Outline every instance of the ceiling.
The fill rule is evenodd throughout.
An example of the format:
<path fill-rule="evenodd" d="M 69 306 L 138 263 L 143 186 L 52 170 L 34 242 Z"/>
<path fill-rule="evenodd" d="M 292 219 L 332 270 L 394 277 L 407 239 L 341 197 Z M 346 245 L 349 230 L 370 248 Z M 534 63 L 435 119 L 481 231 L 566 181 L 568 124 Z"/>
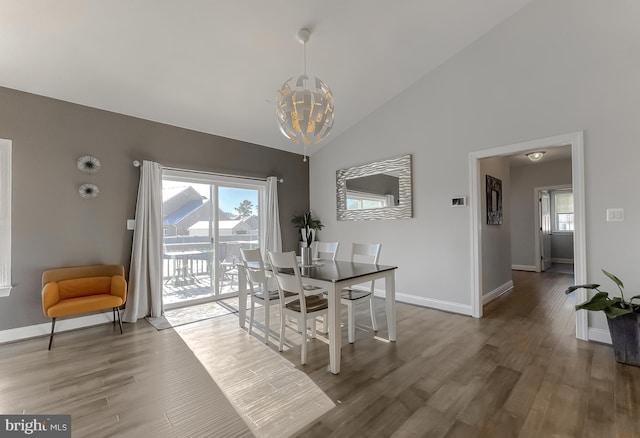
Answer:
<path fill-rule="evenodd" d="M 136 0 L 0 0 L 0 86 L 16 89 L 115 112 L 298 153 L 303 151 L 282 136 L 275 120 L 275 96 L 283 81 L 303 72 L 303 49 L 295 37 L 299 28 L 308 27 L 312 33 L 307 48 L 307 71 L 327 83 L 335 95 L 335 120 L 333 130 L 325 145 L 527 4 L 530 0 L 279 0 Z M 309 149 L 310 155 L 322 144 Z"/>

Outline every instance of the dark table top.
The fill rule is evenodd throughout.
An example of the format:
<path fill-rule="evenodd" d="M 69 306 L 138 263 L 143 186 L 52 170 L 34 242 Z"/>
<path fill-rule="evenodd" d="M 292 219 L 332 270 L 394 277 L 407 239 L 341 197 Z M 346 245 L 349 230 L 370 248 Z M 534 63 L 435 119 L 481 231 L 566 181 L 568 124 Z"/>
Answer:
<path fill-rule="evenodd" d="M 302 266 L 300 268 L 301 275 L 306 278 L 312 278 L 318 280 L 336 282 L 343 280 L 351 279 L 375 273 L 397 269 L 397 267 L 377 264 L 358 263 L 347 261 L 318 260 L 314 262 L 314 265 L 310 267 Z"/>

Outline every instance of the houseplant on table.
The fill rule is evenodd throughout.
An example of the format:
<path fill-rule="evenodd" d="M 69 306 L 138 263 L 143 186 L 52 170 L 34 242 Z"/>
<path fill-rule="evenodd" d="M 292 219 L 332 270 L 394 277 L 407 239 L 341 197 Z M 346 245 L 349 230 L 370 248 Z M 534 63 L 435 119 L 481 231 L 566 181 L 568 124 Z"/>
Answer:
<path fill-rule="evenodd" d="M 633 304 L 633 300 L 640 300 L 640 295 L 635 295 L 627 301 L 624 296 L 624 285 L 619 278 L 603 269 L 602 272 L 615 283 L 620 292 L 620 297 L 610 298 L 608 292 L 599 290 L 600 284 L 588 284 L 571 286 L 564 292 L 568 294 L 580 288 L 598 291 L 593 297 L 584 303 L 575 306 L 576 310 L 602 311 L 606 314 L 616 361 L 640 367 L 640 305 Z"/>
<path fill-rule="evenodd" d="M 301 215 L 294 216 L 291 221 L 296 228 L 300 229 L 303 245 L 301 252 L 303 265 L 311 265 L 312 261 L 311 244 L 315 238 L 315 234 L 317 230 L 321 230 L 324 226 L 318 218 L 313 217 L 311 210 Z"/>

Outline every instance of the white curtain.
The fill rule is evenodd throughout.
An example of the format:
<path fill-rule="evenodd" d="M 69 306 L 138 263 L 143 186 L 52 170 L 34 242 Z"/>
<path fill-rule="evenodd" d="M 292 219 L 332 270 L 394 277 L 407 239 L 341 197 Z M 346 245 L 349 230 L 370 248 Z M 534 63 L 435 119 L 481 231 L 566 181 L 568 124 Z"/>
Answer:
<path fill-rule="evenodd" d="M 162 314 L 162 214 L 162 173 L 161 166 L 156 162 L 144 161 L 142 165 L 140 179 L 136 209 L 134 233 L 129 278 L 127 302 L 123 316 L 123 321 L 133 323 L 146 316 L 158 317 Z"/>
<path fill-rule="evenodd" d="M 264 260 L 267 260 L 266 255 L 268 250 L 275 252 L 282 252 L 282 243 L 279 212 L 277 188 L 278 180 L 276 177 L 268 177 L 267 180 L 266 206 L 265 213 L 266 211 L 265 224 L 265 230 L 263 234 L 264 238 L 262 247 Z"/>

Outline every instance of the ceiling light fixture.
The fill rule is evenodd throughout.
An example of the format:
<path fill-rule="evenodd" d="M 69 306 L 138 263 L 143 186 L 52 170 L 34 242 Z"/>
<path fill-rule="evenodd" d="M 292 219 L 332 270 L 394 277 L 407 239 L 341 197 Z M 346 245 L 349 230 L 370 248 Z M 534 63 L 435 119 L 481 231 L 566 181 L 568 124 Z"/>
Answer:
<path fill-rule="evenodd" d="M 284 136 L 295 144 L 304 144 L 304 161 L 306 161 L 308 145 L 320 143 L 331 131 L 334 119 L 334 105 L 333 94 L 327 85 L 317 77 L 308 78 L 306 66 L 306 45 L 311 33 L 309 29 L 303 28 L 298 31 L 297 36 L 298 41 L 303 44 L 304 68 L 304 75 L 289 78 L 282 86 L 279 91 L 276 113 L 280 129 Z"/>
<path fill-rule="evenodd" d="M 538 151 L 534 152 L 528 153 L 525 155 L 532 161 L 538 161 L 542 158 L 545 153 L 545 151 Z"/>

